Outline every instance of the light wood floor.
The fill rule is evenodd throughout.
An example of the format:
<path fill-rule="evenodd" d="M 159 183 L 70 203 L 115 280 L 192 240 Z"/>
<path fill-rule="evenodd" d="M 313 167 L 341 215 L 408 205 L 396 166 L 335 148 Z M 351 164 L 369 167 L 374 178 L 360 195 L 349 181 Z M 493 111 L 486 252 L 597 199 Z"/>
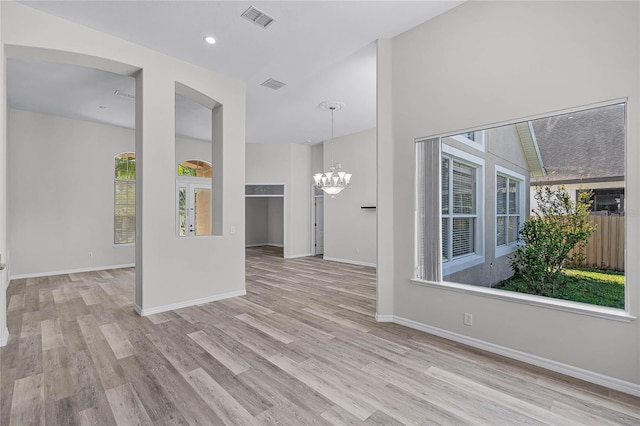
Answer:
<path fill-rule="evenodd" d="M 375 271 L 371 268 L 327 262 L 315 257 L 284 261 L 273 248 L 251 248 L 247 260 L 247 296 L 142 318 L 133 313 L 134 270 L 124 269 L 12 281 L 8 291 L 8 321 L 11 337 L 8 345 L 1 349 L 0 418 L 1 425 L 56 424 L 152 424 L 156 425 L 185 424 L 219 425 L 268 424 L 288 425 L 327 424 L 339 425 L 456 424 L 514 425 L 519 424 L 630 424 L 640 425 L 640 399 L 483 352 L 393 324 L 375 323 Z"/>

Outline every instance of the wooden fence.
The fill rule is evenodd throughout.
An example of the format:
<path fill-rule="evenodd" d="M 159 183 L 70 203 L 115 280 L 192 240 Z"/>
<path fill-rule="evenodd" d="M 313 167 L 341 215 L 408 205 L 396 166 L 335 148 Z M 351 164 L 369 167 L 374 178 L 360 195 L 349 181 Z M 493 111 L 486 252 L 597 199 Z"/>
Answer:
<path fill-rule="evenodd" d="M 586 247 L 584 251 L 586 258 L 580 265 L 602 269 L 608 269 L 620 271 L 624 271 L 625 237 L 625 220 L 624 216 L 602 216 L 592 215 L 588 217 L 589 222 L 597 228 L 595 232 L 590 236 Z"/>

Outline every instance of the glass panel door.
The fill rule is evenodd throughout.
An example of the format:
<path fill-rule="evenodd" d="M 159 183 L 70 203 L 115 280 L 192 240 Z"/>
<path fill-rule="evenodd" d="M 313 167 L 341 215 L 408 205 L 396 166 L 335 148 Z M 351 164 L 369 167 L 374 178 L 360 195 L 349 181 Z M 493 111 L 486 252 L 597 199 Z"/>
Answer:
<path fill-rule="evenodd" d="M 178 181 L 177 186 L 177 196 L 176 217 L 177 235 L 181 237 L 188 236 L 211 235 L 212 214 L 211 213 L 212 198 L 211 184 Z"/>
<path fill-rule="evenodd" d="M 193 198 L 194 202 L 193 206 L 195 230 L 195 235 L 211 235 L 211 225 L 212 221 L 211 214 L 211 188 L 194 187 L 193 190 Z"/>

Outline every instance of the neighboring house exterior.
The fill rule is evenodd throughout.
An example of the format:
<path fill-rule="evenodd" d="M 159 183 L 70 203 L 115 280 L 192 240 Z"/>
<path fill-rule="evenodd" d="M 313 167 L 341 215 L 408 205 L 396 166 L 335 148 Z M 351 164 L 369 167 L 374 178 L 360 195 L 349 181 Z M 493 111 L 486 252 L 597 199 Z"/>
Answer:
<path fill-rule="evenodd" d="M 612 105 L 533 121 L 532 124 L 546 174 L 546 176 L 531 178 L 531 206 L 532 212 L 536 207 L 534 196 L 535 186 L 550 185 L 565 185 L 574 201 L 579 191 L 588 190 L 593 192 L 593 201 L 592 208 L 593 214 L 606 215 L 624 215 L 625 210 L 624 157 L 625 131 L 625 108 L 623 104 Z"/>
<path fill-rule="evenodd" d="M 509 263 L 509 255 L 515 251 L 518 229 L 527 217 L 529 209 L 528 191 L 532 170 L 541 173 L 541 166 L 529 158 L 532 138 L 527 125 L 523 130 L 519 124 L 515 124 L 442 138 L 441 188 L 442 200 L 442 273 L 444 281 L 463 283 L 488 287 L 513 275 Z"/>
<path fill-rule="evenodd" d="M 624 215 L 624 133 L 625 109 L 623 103 L 442 138 L 441 188 L 442 198 L 442 273 L 444 281 L 484 286 L 491 286 L 511 276 L 510 255 L 515 251 L 519 228 L 537 207 L 533 194 L 537 185 L 565 185 L 574 201 L 579 191 L 592 190 L 594 215 Z"/>

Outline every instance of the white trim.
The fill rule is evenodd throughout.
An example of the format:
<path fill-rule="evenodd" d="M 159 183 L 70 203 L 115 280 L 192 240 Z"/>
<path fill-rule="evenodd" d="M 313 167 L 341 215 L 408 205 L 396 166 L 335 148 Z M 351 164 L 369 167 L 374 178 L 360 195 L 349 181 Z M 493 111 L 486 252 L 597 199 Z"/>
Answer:
<path fill-rule="evenodd" d="M 342 263 L 352 264 L 362 266 L 373 267 L 377 267 L 376 263 L 361 261 L 346 259 L 323 256 L 323 259 L 328 261 L 332 261 Z"/>
<path fill-rule="evenodd" d="M 445 139 L 450 138 L 456 141 L 464 144 L 475 150 L 482 151 L 480 152 L 485 152 L 485 130 L 474 130 L 476 131 L 465 132 L 453 135 L 444 136 L 440 139 Z M 478 141 L 472 140 L 465 136 L 464 135 L 471 132 L 478 133 L 480 137 Z"/>
<path fill-rule="evenodd" d="M 141 316 L 146 316 L 164 312 L 212 302 L 232 298 L 246 295 L 246 289 L 225 293 L 217 295 L 170 304 L 147 309 L 143 309 L 136 304 L 133 309 Z"/>
<path fill-rule="evenodd" d="M 289 255 L 291 254 L 284 255 L 284 258 L 289 259 L 293 259 L 297 258 L 306 257 L 315 256 L 314 254 L 310 253 L 303 253 L 301 254 L 297 254 Z"/>
<path fill-rule="evenodd" d="M 447 261 L 442 263 L 442 275 L 447 276 L 460 271 L 485 263 L 485 258 L 483 255 L 475 254 L 469 254 L 451 261 Z"/>
<path fill-rule="evenodd" d="M 124 243 L 120 244 L 112 244 L 112 248 L 120 248 L 135 247 L 135 243 Z"/>
<path fill-rule="evenodd" d="M 638 319 L 624 310 L 601 306 L 546 297 L 490 288 L 450 282 L 444 282 L 440 283 L 416 279 L 410 279 L 413 284 L 445 290 L 464 293 L 533 306 L 579 314 L 616 321 L 629 323 Z"/>
<path fill-rule="evenodd" d="M 466 152 L 451 146 L 442 141 L 441 147 L 442 151 L 441 154 L 447 154 L 451 156 L 457 157 L 457 159 L 470 163 L 470 165 L 475 166 L 475 167 L 480 166 L 484 168 L 485 164 L 485 160 L 482 158 Z"/>
<path fill-rule="evenodd" d="M 414 139 L 416 143 L 429 139 L 450 137 L 452 134 L 455 135 L 476 131 L 484 130 L 511 125 L 523 122 L 554 117 L 554 116 L 583 111 L 587 109 L 592 109 L 614 105 L 623 103 L 628 104 L 630 98 L 626 97 L 622 97 L 600 102 L 593 103 L 565 109 L 555 110 L 550 112 L 538 114 L 489 123 L 479 127 L 466 128 L 450 132 L 430 135 Z M 628 116 L 625 121 L 628 123 Z M 625 114 L 629 114 L 625 110 Z"/>
<path fill-rule="evenodd" d="M 266 246 L 270 246 L 282 248 L 285 246 L 282 244 L 263 243 L 258 243 L 256 244 L 246 244 L 245 247 L 251 247 Z"/>
<path fill-rule="evenodd" d="M 375 318 L 377 322 L 394 322 L 394 315 L 381 315 L 377 313 L 376 312 Z"/>
<path fill-rule="evenodd" d="M 4 347 L 8 343 L 9 333 L 8 328 L 5 327 L 4 329 L 0 331 L 0 347 Z"/>
<path fill-rule="evenodd" d="M 472 154 L 466 152 L 453 147 L 441 141 L 441 158 L 449 158 L 451 162 L 456 161 L 467 164 L 474 169 L 476 185 L 475 192 L 476 214 L 469 217 L 475 217 L 476 221 L 475 228 L 475 252 L 459 258 L 455 258 L 442 262 L 442 275 L 445 276 L 479 265 L 485 262 L 485 196 L 486 192 L 485 171 L 485 160 Z M 453 220 L 456 216 L 452 210 L 454 206 L 450 205 L 450 212 L 446 216 Z M 440 205 L 439 213 L 441 220 L 443 219 L 442 208 Z M 453 188 L 450 183 L 451 188 L 449 192 L 453 198 Z M 440 232 L 440 244 L 442 244 L 442 229 Z M 442 191 L 442 181 L 440 184 L 440 194 Z"/>
<path fill-rule="evenodd" d="M 499 165 L 495 165 L 495 172 L 494 177 L 495 181 L 494 196 L 494 206 L 497 206 L 497 199 L 498 195 L 497 186 L 497 176 L 500 175 L 517 182 L 518 186 L 518 191 L 519 214 L 520 226 L 523 225 L 527 218 L 525 215 L 526 209 L 526 196 L 530 193 L 525 186 L 525 177 L 521 174 Z M 495 231 L 494 236 L 495 259 L 514 253 L 518 246 L 516 241 L 511 243 L 500 245 L 497 244 L 497 229 L 498 213 L 496 209 L 494 220 Z M 500 216 L 508 218 L 511 215 L 508 214 Z"/>
<path fill-rule="evenodd" d="M 495 258 L 497 259 L 511 254 L 515 252 L 516 251 L 518 246 L 516 242 L 512 243 L 498 246 L 496 244 L 495 253 Z M 497 231 L 496 233 L 496 237 L 495 238 L 497 242 Z"/>
<path fill-rule="evenodd" d="M 112 265 L 98 266 L 83 268 L 65 270 L 53 271 L 30 273 L 26 274 L 22 274 L 11 276 L 9 281 L 17 279 L 33 278 L 40 277 L 60 275 L 66 274 L 87 272 L 91 272 L 107 270 L 116 269 L 135 267 L 135 263 L 131 263 L 129 264 L 120 264 Z"/>
<path fill-rule="evenodd" d="M 474 338 L 435 327 L 397 316 L 392 316 L 394 323 L 444 338 L 476 348 L 550 370 L 559 373 L 622 392 L 637 396 L 640 396 L 640 385 L 635 383 L 630 382 L 584 369 L 513 349 Z"/>

